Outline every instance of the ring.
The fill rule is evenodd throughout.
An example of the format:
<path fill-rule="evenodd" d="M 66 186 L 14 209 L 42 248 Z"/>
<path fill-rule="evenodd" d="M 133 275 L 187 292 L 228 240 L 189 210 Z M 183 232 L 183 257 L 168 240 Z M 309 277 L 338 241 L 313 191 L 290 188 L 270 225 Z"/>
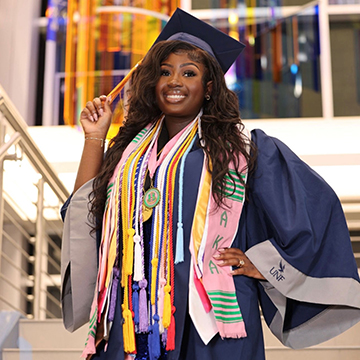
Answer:
<path fill-rule="evenodd" d="M 245 265 L 245 261 L 243 259 L 239 259 L 238 267 L 240 267 L 240 268 Z"/>

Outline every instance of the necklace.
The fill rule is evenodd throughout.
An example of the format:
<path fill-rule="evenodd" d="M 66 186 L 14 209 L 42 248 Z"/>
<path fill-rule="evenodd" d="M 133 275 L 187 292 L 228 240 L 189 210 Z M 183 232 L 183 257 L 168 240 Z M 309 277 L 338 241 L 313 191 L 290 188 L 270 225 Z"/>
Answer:
<path fill-rule="evenodd" d="M 152 215 L 153 209 L 155 207 L 159 204 L 161 197 L 160 190 L 157 188 L 153 186 L 153 180 L 154 179 L 150 178 L 150 183 L 151 181 L 150 187 L 149 189 L 145 191 L 143 199 L 142 209 L 143 213 L 143 220 L 144 222 L 148 220 Z M 157 158 L 158 158 L 164 148 L 162 148 L 157 154 Z M 146 179 L 149 172 L 149 169 L 147 168 L 145 176 L 145 180 Z"/>

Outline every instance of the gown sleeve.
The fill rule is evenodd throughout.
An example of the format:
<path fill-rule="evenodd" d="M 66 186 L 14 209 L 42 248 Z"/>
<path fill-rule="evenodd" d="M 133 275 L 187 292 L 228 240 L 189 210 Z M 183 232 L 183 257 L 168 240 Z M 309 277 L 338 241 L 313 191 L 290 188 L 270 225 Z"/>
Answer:
<path fill-rule="evenodd" d="M 62 315 L 65 328 L 71 332 L 74 331 L 89 321 L 89 317 L 91 305 L 94 294 L 97 272 L 97 246 L 96 237 L 92 235 L 88 217 L 88 196 L 92 189 L 92 180 L 86 183 L 74 194 L 68 199 L 61 209 L 61 213 L 64 223 L 62 243 L 61 266 L 61 293 Z"/>
<path fill-rule="evenodd" d="M 329 339 L 348 329 L 360 320 L 360 286 L 358 272 L 345 219 L 339 199 L 327 183 L 279 140 L 268 136 L 260 130 L 254 130 L 251 135 L 258 148 L 257 169 L 248 181 L 249 191 L 249 199 L 246 215 L 247 256 L 267 280 L 259 283 L 260 302 L 265 320 L 273 333 L 284 345 L 296 349 L 311 346 Z M 334 173 L 334 177 L 342 175 Z"/>

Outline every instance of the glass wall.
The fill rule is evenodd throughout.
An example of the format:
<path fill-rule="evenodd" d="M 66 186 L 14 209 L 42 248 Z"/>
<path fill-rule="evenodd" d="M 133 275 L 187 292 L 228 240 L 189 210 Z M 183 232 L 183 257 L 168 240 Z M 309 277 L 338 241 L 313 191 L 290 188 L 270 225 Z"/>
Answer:
<path fill-rule="evenodd" d="M 247 45 L 244 52 L 238 59 L 236 66 L 237 80 L 233 87 L 238 92 L 242 117 L 247 119 L 258 118 L 322 117 L 321 98 L 320 71 L 319 55 L 320 57 L 319 38 L 318 14 L 317 6 L 308 8 L 299 15 L 253 25 L 240 27 L 240 39 Z"/>
<path fill-rule="evenodd" d="M 334 102 L 334 116 L 358 116 L 360 113 L 360 25 L 360 14 L 353 14 L 349 15 L 330 15 L 330 33 L 331 55 Z"/>
<path fill-rule="evenodd" d="M 226 75 L 227 85 L 238 94 L 241 113 L 244 119 L 333 117 L 338 116 L 357 116 L 360 112 L 360 0 L 321 0 L 309 3 L 305 0 L 195 0 L 179 1 L 177 5 L 189 4 L 184 8 L 213 26 L 246 44 L 246 48 Z M 46 49 L 43 53 L 45 66 L 49 61 L 49 48 L 53 48 L 52 55 L 56 64 L 54 80 L 50 87 L 54 92 L 54 100 L 43 102 L 52 105 L 54 124 L 74 123 L 85 101 L 97 94 L 108 93 L 124 76 L 137 61 L 142 58 L 174 9 L 159 8 L 149 1 L 144 2 L 89 0 L 64 0 L 58 3 L 57 13 L 54 0 L 42 0 L 47 4 L 46 13 L 48 24 L 46 31 Z M 134 13 L 125 13 L 121 7 L 132 5 Z M 115 110 L 119 118 L 123 117 L 120 105 Z M 44 79 L 44 93 L 49 92 L 48 82 Z M 137 9 L 149 11 L 152 15 L 137 13 Z M 41 69 L 38 90 L 42 91 Z M 108 5 L 119 10 L 107 12 Z M 40 105 L 37 118 L 41 118 Z"/>

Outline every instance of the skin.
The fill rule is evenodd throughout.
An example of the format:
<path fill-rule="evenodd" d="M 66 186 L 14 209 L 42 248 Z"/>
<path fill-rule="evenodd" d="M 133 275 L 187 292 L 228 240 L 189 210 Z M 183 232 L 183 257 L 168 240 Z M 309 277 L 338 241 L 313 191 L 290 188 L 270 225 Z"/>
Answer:
<path fill-rule="evenodd" d="M 203 65 L 190 59 L 186 53 L 181 53 L 171 54 L 167 59 L 162 62 L 161 67 L 161 75 L 156 87 L 156 98 L 159 108 L 165 115 L 165 122 L 170 138 L 174 136 L 193 120 L 199 112 L 206 96 L 211 94 L 212 82 L 208 81 L 204 90 L 202 80 L 205 70 Z"/>
<path fill-rule="evenodd" d="M 162 73 L 155 89 L 158 106 L 165 116 L 165 121 L 170 139 L 174 136 L 191 122 L 200 111 L 206 95 L 211 95 L 212 87 L 212 81 L 207 82 L 205 89 L 201 81 L 205 70 L 203 65 L 190 59 L 184 51 L 183 53 L 171 54 L 161 65 Z M 80 120 L 85 136 L 105 140 L 111 121 L 112 113 L 108 98 L 103 95 L 87 103 L 80 116 Z M 74 193 L 85 183 L 95 177 L 98 173 L 102 163 L 104 149 L 101 145 L 101 140 L 85 140 L 84 147 L 74 188 Z M 232 266 L 237 267 L 230 275 L 243 275 L 261 280 L 266 280 L 248 258 L 240 249 L 233 248 L 219 249 L 214 259 L 220 267 Z M 240 259 L 244 261 L 244 265 L 238 268 Z M 132 359 L 130 355 L 126 355 L 125 360 Z"/>

